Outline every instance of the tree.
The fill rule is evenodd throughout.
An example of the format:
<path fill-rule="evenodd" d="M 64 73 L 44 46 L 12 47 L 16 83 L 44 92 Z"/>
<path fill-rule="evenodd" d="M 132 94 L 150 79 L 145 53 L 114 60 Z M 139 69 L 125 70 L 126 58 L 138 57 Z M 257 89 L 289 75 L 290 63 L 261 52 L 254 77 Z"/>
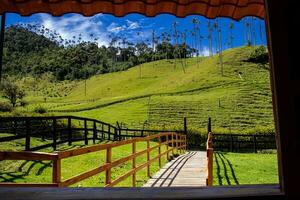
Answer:
<path fill-rule="evenodd" d="M 212 26 L 210 20 L 209 20 L 207 25 L 208 29 L 208 37 L 209 51 L 209 56 L 212 56 L 213 55 L 212 44 L 212 38 L 213 40 L 212 35 Z"/>
<path fill-rule="evenodd" d="M 9 80 L 5 80 L 1 83 L 1 87 L 0 88 L 2 92 L 2 97 L 8 100 L 9 100 L 13 107 L 15 107 L 18 101 L 20 101 L 24 98 L 26 94 L 24 90 L 23 90 L 16 84 Z"/>
<path fill-rule="evenodd" d="M 232 22 L 230 22 L 229 27 L 230 36 L 229 37 L 229 45 L 232 49 L 233 47 L 233 39 L 234 39 L 233 35 L 234 23 Z"/>

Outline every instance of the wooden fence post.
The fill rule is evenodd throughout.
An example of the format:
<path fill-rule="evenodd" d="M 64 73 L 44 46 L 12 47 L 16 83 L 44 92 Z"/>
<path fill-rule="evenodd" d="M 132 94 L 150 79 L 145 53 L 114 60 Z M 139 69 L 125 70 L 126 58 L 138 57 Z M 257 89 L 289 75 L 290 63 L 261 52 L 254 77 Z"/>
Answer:
<path fill-rule="evenodd" d="M 212 186 L 213 184 L 213 150 L 212 148 L 208 148 L 207 151 L 207 157 L 208 161 L 207 163 L 208 173 L 207 182 L 207 186 Z"/>
<path fill-rule="evenodd" d="M 174 141 L 175 143 L 174 138 L 174 133 L 171 134 L 172 150 L 172 157 L 174 157 L 174 153 L 175 149 L 174 150 L 175 146 Z"/>
<path fill-rule="evenodd" d="M 93 121 L 93 144 L 97 143 L 96 142 L 97 136 L 97 128 L 96 121 Z"/>
<path fill-rule="evenodd" d="M 117 141 L 118 139 L 118 131 L 116 127 L 114 127 L 114 141 Z"/>
<path fill-rule="evenodd" d="M 208 174 L 206 182 L 207 186 L 212 186 L 213 184 L 213 141 L 212 134 L 213 133 L 209 132 L 208 137 L 206 148 L 207 148 L 207 164 Z"/>
<path fill-rule="evenodd" d="M 132 176 L 132 183 L 133 187 L 136 187 L 136 172 L 134 172 Z M 132 145 L 132 154 L 135 155 L 136 151 L 136 142 L 133 142 Z M 135 170 L 136 166 L 136 157 L 134 157 L 132 161 L 132 169 Z"/>
<path fill-rule="evenodd" d="M 184 134 L 187 135 L 187 119 L 188 118 L 184 117 Z"/>
<path fill-rule="evenodd" d="M 25 145 L 25 149 L 26 151 L 30 151 L 30 140 L 31 130 L 31 126 L 30 119 L 26 119 L 26 132 Z"/>
<path fill-rule="evenodd" d="M 53 125 L 53 131 L 52 129 L 53 133 L 52 131 L 53 145 L 53 150 L 56 151 L 57 141 L 57 122 L 56 118 L 53 118 L 53 123 L 52 127 Z"/>
<path fill-rule="evenodd" d="M 256 135 L 253 135 L 253 144 L 254 152 L 257 153 L 257 149 L 256 140 Z"/>
<path fill-rule="evenodd" d="M 104 125 L 102 123 L 102 139 L 104 139 Z"/>
<path fill-rule="evenodd" d="M 116 122 L 118 129 L 118 131 L 116 132 L 117 136 L 116 134 L 118 141 L 121 141 L 121 129 L 122 127 L 120 125 L 118 121 Z"/>
<path fill-rule="evenodd" d="M 167 151 L 167 159 L 169 162 L 170 159 L 169 154 L 169 150 L 168 152 L 169 148 L 169 134 L 167 134 L 166 137 L 166 141 L 167 147 L 166 145 Z"/>
<path fill-rule="evenodd" d="M 159 146 L 158 149 L 158 153 L 160 156 L 161 152 L 161 145 L 160 147 L 161 143 L 161 136 L 159 136 L 158 141 Z M 161 158 L 159 155 L 159 168 L 161 168 Z"/>
<path fill-rule="evenodd" d="M 71 124 L 72 126 L 71 117 L 68 117 L 68 145 L 71 146 L 72 144 L 72 129 Z"/>
<path fill-rule="evenodd" d="M 108 140 L 112 139 L 111 138 L 111 128 L 109 124 L 108 126 Z"/>
<path fill-rule="evenodd" d="M 112 148 L 110 147 L 109 146 L 106 150 L 106 163 L 109 164 L 112 162 Z M 107 185 L 111 183 L 111 168 L 108 168 L 106 171 L 106 179 L 105 184 Z"/>
<path fill-rule="evenodd" d="M 150 158 L 150 150 L 149 152 L 150 146 L 150 142 L 147 138 L 147 162 L 149 162 Z M 147 168 L 147 176 L 150 177 L 150 163 L 148 163 Z"/>
<path fill-rule="evenodd" d="M 176 154 L 179 154 L 178 143 L 178 135 L 176 132 L 175 137 L 175 144 L 176 150 Z"/>
<path fill-rule="evenodd" d="M 88 120 L 84 119 L 84 135 L 85 145 L 88 145 L 88 134 L 87 125 L 87 121 Z"/>
<path fill-rule="evenodd" d="M 212 132 L 211 123 L 211 117 L 209 117 L 208 120 L 208 133 Z"/>
<path fill-rule="evenodd" d="M 230 142 L 230 151 L 233 152 L 233 147 L 234 149 L 233 144 L 233 136 L 234 135 L 230 134 L 231 141 Z"/>
<path fill-rule="evenodd" d="M 53 160 L 52 175 L 52 182 L 54 183 L 58 183 L 58 186 L 60 186 L 61 180 L 61 160 L 59 159 L 55 160 Z"/>

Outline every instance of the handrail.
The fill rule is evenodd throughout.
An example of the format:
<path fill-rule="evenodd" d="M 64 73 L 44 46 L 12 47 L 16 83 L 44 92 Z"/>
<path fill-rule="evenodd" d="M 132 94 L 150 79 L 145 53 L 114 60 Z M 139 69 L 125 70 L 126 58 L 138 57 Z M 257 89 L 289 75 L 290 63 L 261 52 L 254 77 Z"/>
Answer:
<path fill-rule="evenodd" d="M 212 186 L 213 184 L 213 136 L 211 132 L 209 132 L 208 135 L 207 144 L 206 142 L 207 159 L 207 165 L 208 175 L 206 181 L 206 185 L 208 186 Z"/>
<path fill-rule="evenodd" d="M 150 166 L 154 161 L 159 160 L 159 167 L 161 167 L 161 156 L 167 155 L 168 159 L 170 153 L 174 154 L 174 152 L 181 153 L 185 151 L 187 146 L 186 139 L 186 135 L 170 132 L 168 133 L 161 133 L 145 137 L 121 141 L 108 144 L 97 145 L 76 149 L 51 153 L 29 152 L 0 152 L 0 160 L 50 160 L 53 162 L 52 173 L 52 183 L 41 184 L 33 183 L 0 183 L 0 187 L 10 186 L 22 187 L 26 186 L 45 187 L 66 187 L 93 176 L 102 172 L 106 172 L 106 176 L 105 187 L 111 187 L 126 179 L 127 177 L 132 176 L 132 184 L 134 188 L 136 185 L 136 173 L 147 166 L 148 175 L 150 178 Z M 93 152 L 101 151 L 106 149 L 106 163 L 93 169 L 74 176 L 65 180 L 61 180 L 61 160 L 67 158 Z M 112 181 L 111 169 L 130 160 L 133 162 L 132 169 L 116 179 Z M 132 144 L 132 154 L 112 161 L 112 148 L 125 145 Z M 135 161 L 136 157 L 147 154 L 147 161 L 139 166 L 136 166 Z M 136 142 L 147 142 L 147 148 L 136 153 Z M 158 155 L 155 157 L 150 159 L 150 152 L 156 149 L 158 149 Z M 154 139 L 159 142 L 157 145 L 150 147 L 150 140 Z M 163 153 L 161 150 L 162 145 L 167 145 L 167 149 Z"/>

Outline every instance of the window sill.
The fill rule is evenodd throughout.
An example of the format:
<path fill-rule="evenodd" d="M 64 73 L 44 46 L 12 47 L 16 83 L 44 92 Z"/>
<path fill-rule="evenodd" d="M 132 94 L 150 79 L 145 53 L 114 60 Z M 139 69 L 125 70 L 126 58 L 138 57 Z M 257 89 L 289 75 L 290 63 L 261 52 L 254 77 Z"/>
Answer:
<path fill-rule="evenodd" d="M 251 185 L 229 186 L 205 187 L 200 187 L 196 188 L 190 187 L 157 188 L 23 188 L 10 187 L 4 188 L 0 188 L 0 195 L 2 200 L 8 199 L 13 200 L 17 199 L 19 200 L 26 199 L 39 200 L 43 199 L 44 200 L 57 199 L 61 200 L 70 199 L 95 199 L 99 200 L 104 199 L 220 199 L 218 198 L 227 199 L 235 198 L 236 199 L 247 197 L 283 197 L 283 195 L 278 184 L 264 184 L 262 185 Z"/>

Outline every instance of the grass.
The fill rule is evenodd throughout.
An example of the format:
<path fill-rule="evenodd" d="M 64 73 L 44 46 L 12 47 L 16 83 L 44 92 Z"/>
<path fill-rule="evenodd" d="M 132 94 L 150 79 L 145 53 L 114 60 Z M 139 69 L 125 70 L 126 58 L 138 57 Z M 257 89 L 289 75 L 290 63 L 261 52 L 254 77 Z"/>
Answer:
<path fill-rule="evenodd" d="M 254 63 L 244 62 L 256 47 L 242 47 L 224 51 L 224 76 L 221 76 L 218 56 L 200 58 L 200 62 L 197 66 L 197 58 L 191 58 L 187 59 L 186 73 L 184 73 L 180 65 L 174 68 L 173 60 L 163 60 L 142 64 L 142 78 L 139 77 L 139 65 L 124 71 L 93 76 L 87 80 L 87 89 L 85 97 L 85 81 L 52 83 L 48 77 L 38 80 L 42 84 L 34 84 L 40 86 L 47 84 L 47 90 L 40 88 L 36 95 L 33 91 L 32 84 L 33 80 L 29 79 L 24 87 L 29 91 L 27 99 L 30 104 L 25 108 L 18 108 L 17 113 L 27 113 L 31 115 L 35 107 L 40 105 L 51 111 L 50 115 L 59 115 L 64 114 L 96 118 L 111 123 L 122 122 L 133 128 L 141 128 L 146 125 L 149 129 L 154 126 L 177 126 L 182 124 L 183 117 L 188 117 L 188 126 L 196 128 L 205 128 L 208 116 L 212 117 L 213 127 L 226 129 L 234 133 L 257 129 L 261 130 L 265 128 L 274 130 L 272 109 L 271 94 L 269 79 L 269 70 L 264 66 Z"/>
<path fill-rule="evenodd" d="M 279 182 L 277 157 L 277 153 L 260 153 L 256 154 L 252 153 L 236 153 L 214 152 L 214 167 L 213 171 L 214 175 L 213 185 L 227 185 L 250 184 L 262 184 L 277 183 Z"/>
<path fill-rule="evenodd" d="M 51 183 L 52 177 L 52 163 L 49 161 L 0 161 L 0 182 L 29 183 Z M 100 151 L 64 159 L 62 161 L 62 180 L 65 180 L 81 173 L 87 171 L 105 164 L 106 155 L 105 151 Z M 105 171 L 99 174 L 75 184 L 71 187 L 99 187 L 104 186 L 105 180 Z M 131 145 L 123 145 L 125 146 L 116 147 L 112 149 L 113 160 L 115 160 L 127 156 L 131 154 Z M 112 169 L 112 181 L 132 169 L 131 160 Z M 24 146 L 24 139 L 21 139 L 16 142 L 12 142 L 0 143 L 0 150 L 23 150 Z M 136 177 L 137 183 L 137 187 L 141 186 L 148 180 L 146 168 L 138 172 Z M 70 147 L 66 145 L 60 145 L 58 150 L 64 150 L 72 148 L 79 148 L 84 146 L 82 142 L 75 142 Z M 121 187 L 132 187 L 131 176 L 116 186 Z M 146 155 L 138 156 L 135 162 L 137 166 L 146 162 Z M 150 170 L 152 175 L 159 170 L 158 161 L 155 161 L 151 166 Z M 137 142 L 137 152 L 146 149 L 146 142 Z M 40 139 L 32 138 L 31 143 L 35 146 L 43 143 Z M 158 155 L 158 151 L 152 151 L 150 155 L 150 159 Z M 163 166 L 167 161 L 166 156 L 162 156 L 162 162 Z M 51 148 L 47 148 L 42 152 L 52 152 Z M 149 146 L 156 146 L 157 142 L 151 142 Z M 102 141 L 98 143 L 105 143 L 108 141 Z M 167 148 L 162 147 L 162 152 Z"/>

